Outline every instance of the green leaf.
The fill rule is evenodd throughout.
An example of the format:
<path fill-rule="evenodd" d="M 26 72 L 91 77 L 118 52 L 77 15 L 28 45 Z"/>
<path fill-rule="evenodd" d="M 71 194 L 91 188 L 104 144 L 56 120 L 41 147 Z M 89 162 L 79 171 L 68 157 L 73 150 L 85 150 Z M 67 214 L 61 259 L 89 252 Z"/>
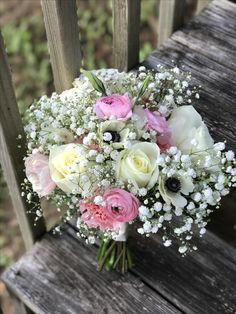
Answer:
<path fill-rule="evenodd" d="M 150 75 L 147 75 L 140 89 L 136 98 L 136 99 L 135 103 L 136 102 L 142 97 L 146 90 L 148 86 L 150 79 Z"/>
<path fill-rule="evenodd" d="M 87 71 L 83 69 L 81 69 L 81 73 L 83 73 L 89 80 L 95 90 L 101 93 L 103 94 L 101 95 L 107 96 L 106 90 L 104 85 L 102 81 L 96 76 L 91 72 L 89 71 Z"/>

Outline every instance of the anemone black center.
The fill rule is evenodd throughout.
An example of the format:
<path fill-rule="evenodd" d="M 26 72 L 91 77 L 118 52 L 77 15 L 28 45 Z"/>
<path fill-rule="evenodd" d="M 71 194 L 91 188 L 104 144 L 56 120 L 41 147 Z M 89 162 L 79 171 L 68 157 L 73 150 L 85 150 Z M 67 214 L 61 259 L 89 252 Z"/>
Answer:
<path fill-rule="evenodd" d="M 181 183 L 179 179 L 172 177 L 173 178 L 169 178 L 165 181 L 167 182 L 165 183 L 167 188 L 172 192 L 176 193 L 180 191 L 181 187 Z"/>
<path fill-rule="evenodd" d="M 120 142 L 120 134 L 116 131 L 111 131 L 107 130 L 109 131 L 105 131 L 111 134 L 112 138 L 111 140 L 105 140 L 105 142 Z"/>

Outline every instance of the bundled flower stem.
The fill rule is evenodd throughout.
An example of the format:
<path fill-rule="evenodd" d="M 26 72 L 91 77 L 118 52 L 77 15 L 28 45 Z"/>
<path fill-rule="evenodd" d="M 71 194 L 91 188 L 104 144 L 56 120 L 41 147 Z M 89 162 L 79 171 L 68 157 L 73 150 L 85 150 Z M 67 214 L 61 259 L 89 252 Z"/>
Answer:
<path fill-rule="evenodd" d="M 97 258 L 98 262 L 98 271 L 102 271 L 104 267 L 105 266 L 107 270 L 110 270 L 115 269 L 120 270 L 123 275 L 129 269 L 133 267 L 134 266 L 131 255 L 130 251 L 126 242 L 127 241 L 119 241 L 103 239 L 101 242 L 99 249 Z"/>

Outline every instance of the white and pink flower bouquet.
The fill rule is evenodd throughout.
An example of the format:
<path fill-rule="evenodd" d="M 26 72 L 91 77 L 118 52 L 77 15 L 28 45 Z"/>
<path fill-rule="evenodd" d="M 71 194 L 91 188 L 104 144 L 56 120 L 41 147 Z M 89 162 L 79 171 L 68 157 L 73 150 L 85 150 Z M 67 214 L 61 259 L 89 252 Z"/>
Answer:
<path fill-rule="evenodd" d="M 141 66 L 137 72 L 121 73 L 114 69 L 91 71 L 82 71 L 82 75 L 75 80 L 73 88 L 58 95 L 54 93 L 50 98 L 45 96 L 31 105 L 27 113 L 28 123 L 25 127 L 28 141 L 28 154 L 25 159 L 26 177 L 23 187 L 28 202 L 32 202 L 34 193 L 53 202 L 66 220 L 77 217 L 78 236 L 87 242 L 100 244 L 98 259 L 99 271 L 105 266 L 109 269 L 119 268 L 123 273 L 133 264 L 127 242 L 128 232 L 132 227 L 140 236 L 148 237 L 152 234 L 159 234 L 165 247 L 176 245 L 182 255 L 197 249 L 194 240 L 194 235 L 203 236 L 210 212 L 219 207 L 221 197 L 228 194 L 231 186 L 236 186 L 236 162 L 233 151 L 226 151 L 224 142 L 215 143 L 201 117 L 191 104 L 199 98 L 197 87 L 191 87 L 191 75 L 175 67 L 168 69 L 159 65 L 156 72 Z M 44 215 L 39 203 L 35 210 L 37 217 Z"/>

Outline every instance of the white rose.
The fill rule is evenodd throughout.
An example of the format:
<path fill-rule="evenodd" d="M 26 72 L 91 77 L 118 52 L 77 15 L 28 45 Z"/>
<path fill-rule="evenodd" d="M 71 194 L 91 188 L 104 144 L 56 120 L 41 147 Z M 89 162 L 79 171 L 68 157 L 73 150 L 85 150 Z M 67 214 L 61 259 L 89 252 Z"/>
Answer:
<path fill-rule="evenodd" d="M 193 106 L 188 105 L 182 106 L 174 109 L 168 122 L 172 133 L 172 137 L 177 146 L 184 154 L 188 154 L 192 152 L 202 152 L 213 147 L 214 142 L 212 138 L 209 133 L 208 129 L 204 123 L 199 113 L 195 110 Z M 195 143 L 192 141 L 195 140 Z"/>
<path fill-rule="evenodd" d="M 86 153 L 86 149 L 83 145 L 79 144 L 67 144 L 52 148 L 50 151 L 49 160 L 49 167 L 52 180 L 53 180 L 60 189 L 67 193 L 71 193 L 74 189 L 80 193 L 90 187 L 90 183 L 83 180 L 82 179 L 86 173 L 86 159 L 85 155 Z"/>
<path fill-rule="evenodd" d="M 160 155 L 160 151 L 158 146 L 154 143 L 138 142 L 128 149 L 122 151 L 118 159 L 116 171 L 117 177 L 126 183 L 128 183 L 128 181 L 132 182 L 135 187 L 138 188 L 146 187 L 147 189 L 151 189 L 157 181 L 159 175 L 159 171 L 157 163 Z"/>

